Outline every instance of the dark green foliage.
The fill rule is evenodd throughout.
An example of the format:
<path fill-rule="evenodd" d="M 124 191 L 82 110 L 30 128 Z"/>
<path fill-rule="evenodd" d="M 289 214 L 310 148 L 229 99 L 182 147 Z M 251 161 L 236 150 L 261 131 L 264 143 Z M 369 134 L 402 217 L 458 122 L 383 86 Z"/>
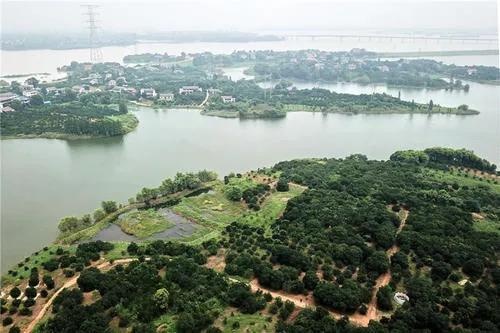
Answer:
<path fill-rule="evenodd" d="M 121 135 L 125 133 L 120 122 L 108 117 L 114 115 L 125 114 L 121 111 L 117 111 L 107 106 L 91 105 L 87 105 L 77 102 L 72 103 L 62 104 L 44 105 L 26 108 L 20 112 L 15 112 L 1 113 L 1 125 L 2 135 L 33 134 L 38 135 L 44 133 L 55 132 L 76 135 L 108 136 Z"/>
<path fill-rule="evenodd" d="M 243 313 L 252 314 L 264 308 L 266 304 L 265 299 L 261 296 L 257 296 L 252 293 L 247 285 L 239 283 L 235 283 L 229 287 L 228 296 L 229 304 L 238 308 Z"/>
<path fill-rule="evenodd" d="M 36 289 L 32 287 L 27 287 L 29 288 L 26 288 L 24 295 L 29 298 L 35 298 L 37 294 L 37 290 Z"/>
<path fill-rule="evenodd" d="M 392 299 L 394 295 L 392 288 L 389 286 L 385 286 L 380 288 L 379 289 L 376 296 L 377 298 L 377 305 L 381 311 L 391 311 L 393 308 L 392 303 Z"/>
<path fill-rule="evenodd" d="M 13 321 L 12 317 L 5 317 L 2 321 L 2 325 L 5 326 L 7 326 L 13 323 Z"/>
<path fill-rule="evenodd" d="M 17 287 L 13 287 L 10 291 L 10 293 L 9 293 L 12 298 L 18 298 L 21 294 L 21 292 L 19 288 Z"/>
<path fill-rule="evenodd" d="M 83 292 L 87 292 L 92 291 L 98 288 L 102 277 L 100 271 L 96 268 L 92 267 L 82 271 L 77 281 L 79 287 Z"/>
<path fill-rule="evenodd" d="M 277 183 L 276 188 L 277 191 L 281 192 L 285 192 L 289 190 L 289 185 L 287 179 L 283 178 L 280 178 Z"/>
<path fill-rule="evenodd" d="M 44 275 L 42 280 L 48 290 L 49 290 L 53 289 L 55 285 L 54 281 L 50 275 Z"/>
<path fill-rule="evenodd" d="M 20 328 L 16 326 L 12 326 L 9 330 L 8 332 L 11 333 L 19 333 L 21 332 Z"/>

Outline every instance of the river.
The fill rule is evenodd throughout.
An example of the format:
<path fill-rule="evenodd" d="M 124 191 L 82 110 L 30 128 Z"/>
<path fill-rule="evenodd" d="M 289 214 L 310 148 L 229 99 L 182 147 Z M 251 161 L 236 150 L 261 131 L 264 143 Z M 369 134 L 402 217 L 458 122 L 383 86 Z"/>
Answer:
<path fill-rule="evenodd" d="M 281 160 L 308 157 L 341 157 L 354 153 L 363 153 L 374 159 L 386 159 L 396 149 L 416 149 L 434 146 L 465 147 L 496 163 L 500 163 L 500 116 L 500 87 L 471 83 L 470 92 L 414 89 L 395 89 L 382 86 L 347 84 L 321 85 L 339 92 L 360 93 L 385 92 L 395 95 L 400 91 L 402 98 L 427 103 L 430 99 L 439 104 L 454 106 L 465 104 L 482 112 L 476 116 L 435 115 L 347 115 L 312 113 L 289 113 L 285 119 L 271 120 L 250 120 L 228 119 L 202 116 L 196 110 L 165 110 L 139 109 L 134 111 L 140 121 L 138 129 L 121 138 L 69 141 L 42 139 L 2 141 L 1 178 L 1 265 L 2 271 L 53 240 L 57 234 L 57 220 L 66 215 L 80 215 L 94 210 L 102 200 L 125 201 L 144 186 L 157 186 L 164 178 L 173 176 L 177 171 L 215 170 L 222 176 L 232 171 L 244 171 L 270 165 Z M 75 60 L 83 60 L 85 50 L 62 51 L 20 51 L 18 61 L 27 61 L 26 66 L 16 62 L 17 68 L 7 67 L 12 74 L 27 67 L 26 72 L 52 72 L 55 64 L 60 65 Z M 213 44 L 193 43 L 198 45 L 175 44 L 176 48 L 190 52 L 201 51 L 200 47 L 219 52 Z M 37 65 L 27 54 L 47 54 Z M 225 51 L 239 49 L 242 45 L 224 44 Z M 318 84 L 295 83 L 299 87 L 312 87 Z M 242 75 L 239 68 L 233 75 Z M 71 56 L 82 53 L 80 59 Z M 474 55 L 469 61 L 477 62 Z M 262 48 L 275 48 L 270 45 Z"/>

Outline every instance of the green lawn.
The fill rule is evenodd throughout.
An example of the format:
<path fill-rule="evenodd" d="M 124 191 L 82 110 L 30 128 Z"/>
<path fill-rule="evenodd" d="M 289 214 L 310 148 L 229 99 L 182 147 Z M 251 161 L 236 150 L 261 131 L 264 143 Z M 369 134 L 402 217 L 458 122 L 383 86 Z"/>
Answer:
<path fill-rule="evenodd" d="M 492 232 L 496 233 L 500 235 L 500 221 L 496 221 L 486 218 L 485 219 L 479 220 L 475 220 L 473 226 L 475 230 L 483 232 Z"/>
<path fill-rule="evenodd" d="M 169 221 L 157 211 L 153 209 L 142 210 L 129 213 L 124 216 L 119 218 L 115 223 L 127 234 L 134 235 L 139 238 L 142 239 L 149 237 L 154 234 L 165 230 L 172 227 L 173 223 Z"/>
<path fill-rule="evenodd" d="M 254 333 L 267 332 L 272 331 L 275 323 L 275 321 L 269 322 L 266 316 L 258 314 L 242 314 L 234 310 L 229 309 L 225 311 L 221 317 L 216 321 L 214 326 L 219 327 L 225 333 L 241 332 L 250 333 Z"/>
<path fill-rule="evenodd" d="M 467 178 L 464 173 L 453 172 L 453 173 L 449 172 L 431 169 L 425 169 L 426 175 L 431 176 L 440 181 L 450 184 L 457 183 L 462 186 L 472 186 L 485 185 L 490 187 L 496 193 L 500 194 L 500 184 L 496 184 L 492 181 L 488 182 L 484 179 L 476 178 L 475 180 L 470 174 Z"/>
<path fill-rule="evenodd" d="M 224 194 L 221 186 L 214 187 L 214 192 L 192 197 L 184 197 L 179 204 L 176 205 L 171 208 L 174 212 L 194 221 L 203 226 L 213 229 L 220 229 L 234 221 L 247 210 L 244 204 L 238 202 L 234 202 L 227 199 Z"/>
<path fill-rule="evenodd" d="M 304 188 L 291 183 L 289 191 L 285 192 L 272 192 L 264 201 L 261 205 L 261 209 L 258 211 L 249 211 L 238 218 L 238 222 L 249 224 L 255 226 L 259 226 L 268 229 L 274 220 L 282 214 L 286 207 L 288 200 L 299 195 L 303 192 Z"/>
<path fill-rule="evenodd" d="M 109 116 L 110 119 L 119 121 L 121 124 L 124 131 L 124 133 L 128 133 L 135 129 L 137 126 L 139 122 L 135 115 L 134 114 L 129 112 L 129 113 L 121 115 L 115 116 Z"/>
<path fill-rule="evenodd" d="M 57 244 L 52 244 L 48 246 L 46 250 L 42 249 L 34 253 L 28 257 L 28 261 L 24 260 L 19 262 L 23 264 L 20 268 L 18 264 L 12 266 L 10 270 L 17 272 L 17 276 L 13 276 L 9 274 L 5 274 L 2 277 L 2 283 L 7 284 L 11 283 L 19 279 L 24 279 L 29 277 L 30 275 L 31 268 L 35 267 L 39 268 L 41 264 L 56 256 L 56 251 L 59 247 L 73 255 L 76 250 L 76 246 L 68 246 Z"/>

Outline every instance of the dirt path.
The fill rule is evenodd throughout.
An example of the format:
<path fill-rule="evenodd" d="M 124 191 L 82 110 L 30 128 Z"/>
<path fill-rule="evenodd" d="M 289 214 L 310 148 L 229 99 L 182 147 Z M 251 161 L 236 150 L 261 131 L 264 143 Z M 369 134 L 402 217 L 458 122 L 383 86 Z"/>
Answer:
<path fill-rule="evenodd" d="M 55 298 L 65 289 L 73 287 L 77 282 L 79 275 L 79 273 L 69 280 L 53 294 L 51 298 L 47 300 L 46 304 L 43 306 L 36 316 L 30 323 L 24 332 L 28 333 L 32 332 L 35 327 L 44 316 L 52 304 Z M 128 263 L 137 259 L 133 258 L 127 259 L 119 259 L 114 261 L 113 264 L 107 261 L 95 266 L 99 269 L 105 269 L 118 264 Z"/>
<path fill-rule="evenodd" d="M 376 281 L 375 284 L 370 302 L 367 305 L 367 313 L 363 315 L 356 313 L 349 317 L 352 321 L 358 324 L 358 325 L 366 327 L 369 324 L 370 320 L 377 320 L 379 316 L 377 305 L 377 301 L 376 296 L 379 289 L 386 286 L 390 283 L 391 279 L 391 273 L 389 269 L 387 272 L 379 276 Z M 396 236 L 402 231 L 406 224 L 407 219 L 409 214 L 409 210 L 402 210 L 400 218 L 400 224 L 396 232 Z M 390 258 L 400 250 L 399 246 L 395 244 L 385 252 L 389 258 Z"/>
<path fill-rule="evenodd" d="M 379 319 L 379 312 L 377 307 L 376 296 L 379 289 L 389 284 L 391 280 L 391 272 L 389 271 L 377 278 L 370 302 L 367 305 L 367 313 L 364 315 L 357 313 L 348 316 L 349 320 L 356 325 L 365 327 L 369 325 L 370 320 L 375 320 Z M 296 307 L 303 308 L 316 306 L 312 292 L 310 292 L 306 295 L 300 294 L 299 295 L 291 294 L 281 291 L 273 291 L 261 286 L 256 279 L 252 279 L 249 284 L 253 293 L 259 290 L 270 293 L 273 298 L 279 297 L 285 301 L 290 301 L 294 303 Z M 396 235 L 402 231 L 406 224 L 409 213 L 407 210 L 403 210 L 400 217 L 401 221 L 400 225 L 396 231 Z M 399 247 L 395 244 L 385 252 L 389 258 L 399 251 Z M 339 319 L 345 315 L 336 311 L 330 310 L 329 312 L 334 318 Z M 233 281 L 237 280 L 231 279 Z"/>
<path fill-rule="evenodd" d="M 205 105 L 209 98 L 209 94 L 207 90 L 206 95 L 205 99 L 201 102 L 202 103 L 197 106 L 199 107 L 203 107 Z"/>

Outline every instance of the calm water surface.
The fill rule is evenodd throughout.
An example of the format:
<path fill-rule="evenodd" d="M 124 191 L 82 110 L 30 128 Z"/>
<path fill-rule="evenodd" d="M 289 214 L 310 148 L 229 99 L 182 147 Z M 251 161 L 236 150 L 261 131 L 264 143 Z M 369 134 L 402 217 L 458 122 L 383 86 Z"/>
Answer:
<path fill-rule="evenodd" d="M 465 147 L 496 163 L 500 163 L 500 139 L 499 135 L 500 115 L 500 87 L 471 83 L 470 92 L 399 89 L 373 85 L 337 84 L 327 85 L 296 83 L 301 88 L 319 86 L 340 92 L 359 93 L 385 92 L 395 95 L 400 91 L 403 99 L 413 99 L 417 102 L 427 102 L 431 99 L 438 104 L 457 106 L 464 103 L 482 112 L 479 116 L 427 115 L 348 115 L 312 113 L 289 113 L 285 119 L 273 120 L 243 120 L 206 117 L 193 110 L 162 110 L 140 109 L 134 111 L 140 121 L 139 128 L 122 138 L 69 141 L 41 139 L 1 141 L 2 156 L 1 161 L 1 266 L 3 270 L 52 241 L 57 236 L 57 220 L 66 215 L 79 215 L 93 211 L 103 199 L 125 201 L 144 186 L 157 186 L 164 178 L 173 176 L 177 171 L 216 170 L 221 176 L 233 171 L 244 171 L 270 165 L 281 160 L 308 157 L 340 157 L 355 153 L 365 153 L 371 158 L 386 159 L 394 150 L 435 146 Z M 2 74 L 26 72 L 49 72 L 73 60 L 86 60 L 87 50 L 70 50 L 66 51 L 36 51 L 2 52 Z M 297 49 L 306 47 L 321 48 L 318 43 L 307 46 L 298 41 L 291 44 L 250 43 L 246 44 L 215 44 L 193 43 L 186 50 L 186 44 L 162 44 L 157 47 L 149 43 L 138 51 L 179 53 L 174 50 L 226 52 L 239 49 Z M 105 48 L 104 54 L 110 54 L 107 49 L 120 49 L 109 59 L 119 61 L 124 54 L 134 53 L 134 47 L 124 48 Z M 348 49 L 354 45 L 329 45 L 330 49 Z M 239 75 L 243 69 L 235 69 L 232 75 Z"/>

